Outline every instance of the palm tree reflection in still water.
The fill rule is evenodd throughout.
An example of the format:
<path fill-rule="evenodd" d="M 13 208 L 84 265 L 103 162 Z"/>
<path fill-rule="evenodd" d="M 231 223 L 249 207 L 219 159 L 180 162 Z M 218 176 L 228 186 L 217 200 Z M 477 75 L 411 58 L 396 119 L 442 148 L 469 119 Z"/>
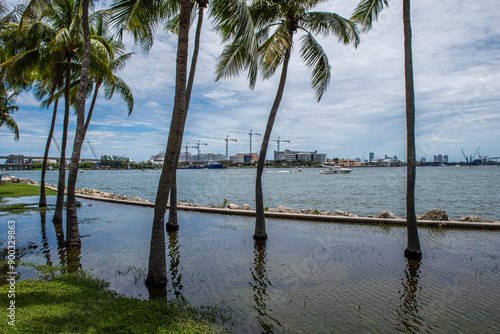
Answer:
<path fill-rule="evenodd" d="M 273 310 L 267 307 L 269 296 L 267 292 L 267 288 L 272 285 L 267 276 L 266 263 L 266 240 L 254 240 L 254 258 L 253 265 L 250 270 L 253 281 L 249 282 L 253 289 L 254 294 L 253 297 L 255 304 L 252 308 L 258 312 L 257 319 L 263 333 L 272 333 L 275 327 L 281 327 L 281 323 L 271 315 Z"/>
<path fill-rule="evenodd" d="M 179 244 L 178 235 L 177 231 L 167 234 L 169 235 L 168 246 L 168 256 L 170 259 L 170 264 L 169 268 L 172 287 L 173 287 L 175 297 L 177 298 L 184 299 L 181 292 L 183 287 L 182 282 L 182 273 L 179 272 L 180 254 L 179 250 L 181 245 Z"/>
<path fill-rule="evenodd" d="M 423 317 L 424 315 L 422 311 L 424 305 L 421 305 L 423 301 L 420 295 L 422 292 L 422 288 L 419 284 L 420 274 L 421 273 L 420 269 L 421 261 L 418 259 L 409 259 L 405 271 L 405 276 L 402 280 L 402 288 L 399 292 L 400 296 L 400 306 L 397 312 L 398 314 L 399 322 L 397 325 L 398 330 L 408 333 L 412 333 L 431 332 L 431 328 L 428 327 Z"/>

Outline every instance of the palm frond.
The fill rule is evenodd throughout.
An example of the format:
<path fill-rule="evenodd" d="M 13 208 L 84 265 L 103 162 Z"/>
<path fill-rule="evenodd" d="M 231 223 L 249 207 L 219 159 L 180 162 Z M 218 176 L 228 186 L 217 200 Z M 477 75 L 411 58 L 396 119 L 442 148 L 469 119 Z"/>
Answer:
<path fill-rule="evenodd" d="M 124 31 L 129 31 L 133 34 L 135 43 L 140 45 L 143 50 L 148 51 L 152 46 L 154 39 L 154 34 L 159 24 L 162 19 L 161 15 L 162 11 L 162 1 L 148 0 L 114 0 L 110 12 L 113 14 L 110 23 L 114 24 L 114 28 L 121 40 Z"/>
<path fill-rule="evenodd" d="M 17 124 L 13 117 L 9 114 L 7 113 L 3 114 L 0 117 L 0 127 L 1 127 L 5 125 L 7 129 L 9 129 L 14 135 L 14 140 L 17 141 L 19 140 L 19 129 Z"/>
<path fill-rule="evenodd" d="M 216 73 L 216 81 L 217 81 L 223 78 L 227 78 L 239 75 L 242 71 L 248 70 L 248 77 L 251 89 L 255 88 L 258 68 L 258 64 L 249 54 L 244 44 L 240 39 L 230 44 L 225 46 L 223 51 L 217 61 L 215 75 Z"/>
<path fill-rule="evenodd" d="M 301 18 L 300 23 L 301 27 L 310 32 L 321 35 L 326 37 L 330 35 L 333 35 L 337 37 L 339 41 L 345 44 L 353 43 L 356 48 L 360 41 L 358 29 L 354 23 L 337 14 L 328 12 L 308 12 Z"/>
<path fill-rule="evenodd" d="M 331 80 L 331 66 L 324 50 L 321 46 L 311 34 L 305 34 L 300 38 L 301 42 L 301 51 L 300 49 L 301 56 L 304 62 L 311 70 L 311 83 L 319 103 Z"/>
<path fill-rule="evenodd" d="M 131 53 L 127 53 L 122 55 L 114 60 L 112 62 L 111 66 L 113 71 L 118 71 L 124 69 L 126 63 L 134 54 L 132 51 Z"/>
<path fill-rule="evenodd" d="M 264 80 L 270 78 L 275 72 L 277 68 L 283 61 L 286 50 L 292 48 L 292 36 L 289 28 L 288 21 L 283 21 L 274 32 L 259 48 L 259 61 Z"/>
<path fill-rule="evenodd" d="M 165 24 L 164 29 L 165 31 L 169 31 L 176 34 L 177 35 L 179 34 L 180 22 L 180 13 L 176 15 Z"/>
<path fill-rule="evenodd" d="M 383 9 L 383 8 L 388 6 L 388 0 L 362 0 L 357 6 L 351 16 L 351 20 L 355 23 L 361 26 L 363 33 L 371 29 L 373 22 L 377 21 L 378 17 Z"/>
<path fill-rule="evenodd" d="M 114 76 L 115 85 L 115 90 L 126 103 L 127 104 L 128 112 L 128 116 L 130 116 L 133 110 L 134 104 L 134 100 L 132 92 L 129 86 L 120 78 L 116 76 Z"/>

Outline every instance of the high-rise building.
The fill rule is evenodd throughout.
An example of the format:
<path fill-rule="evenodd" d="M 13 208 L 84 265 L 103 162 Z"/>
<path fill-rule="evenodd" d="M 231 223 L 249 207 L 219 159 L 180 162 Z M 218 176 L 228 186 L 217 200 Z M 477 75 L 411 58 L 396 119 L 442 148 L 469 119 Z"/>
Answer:
<path fill-rule="evenodd" d="M 370 152 L 369 155 L 369 163 L 373 163 L 372 162 L 375 157 L 374 152 Z"/>

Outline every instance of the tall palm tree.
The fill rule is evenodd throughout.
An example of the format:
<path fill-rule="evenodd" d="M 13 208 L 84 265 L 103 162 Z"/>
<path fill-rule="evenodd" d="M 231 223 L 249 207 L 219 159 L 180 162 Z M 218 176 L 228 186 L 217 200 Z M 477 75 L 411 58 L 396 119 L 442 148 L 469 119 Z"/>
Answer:
<path fill-rule="evenodd" d="M 204 11 L 210 0 L 197 0 L 196 3 L 198 7 L 198 20 L 196 29 L 194 46 L 189 75 L 187 83 L 186 91 L 185 112 L 182 127 L 184 129 L 187 118 L 194 81 L 199 51 L 201 35 L 201 31 L 204 18 Z M 177 179 L 176 175 L 179 158 L 182 147 L 183 131 L 179 140 L 179 147 L 178 147 L 175 159 L 175 167 L 173 171 L 171 188 L 170 189 L 170 196 L 169 217 L 166 226 L 166 230 L 169 232 L 173 232 L 179 229 L 177 214 Z M 166 25 L 167 29 L 177 32 L 178 24 L 177 16 Z"/>
<path fill-rule="evenodd" d="M 61 153 L 59 173 L 57 201 L 53 221 L 58 224 L 62 224 L 65 181 L 65 167 L 66 157 L 67 135 L 70 113 L 70 91 L 72 82 L 75 78 L 75 58 L 82 46 L 81 33 L 81 18 L 79 14 L 79 0 L 54 0 L 50 1 L 30 0 L 23 13 L 19 29 L 23 30 L 27 26 L 32 36 L 36 36 L 40 42 L 37 46 L 30 49 L 13 59 L 17 67 L 25 73 L 29 72 L 30 68 L 36 68 L 42 59 L 50 58 L 50 54 L 60 56 L 60 61 L 65 63 L 64 68 L 64 86 L 65 108 L 63 123 L 63 135 L 61 143 Z"/>
<path fill-rule="evenodd" d="M 48 107 L 55 100 L 52 120 L 43 160 L 41 178 L 41 187 L 39 204 L 40 208 L 46 206 L 45 183 L 46 167 L 50 145 L 54 130 L 57 112 L 58 99 L 53 99 L 55 92 L 62 87 L 61 75 L 63 71 L 63 60 L 60 52 L 42 53 L 34 52 L 34 56 L 30 57 L 30 50 L 39 50 L 41 43 L 45 42 L 43 34 L 39 33 L 37 25 L 26 24 L 23 26 L 16 22 L 19 15 L 26 12 L 26 6 L 17 6 L 14 11 L 2 19 L 2 32 L 1 37 L 2 47 L 0 51 L 0 61 L 6 65 L 2 70 L 2 77 L 6 79 L 11 85 L 25 88 L 34 82 L 38 82 L 35 86 L 35 95 L 37 99 L 41 100 L 49 94 L 49 98 L 42 103 L 43 107 Z M 40 16 L 33 12 L 29 16 L 31 21 L 35 22 L 40 20 Z M 31 3 L 32 9 L 36 3 Z M 10 18 L 10 22 L 3 19 Z M 21 63 L 20 67 L 16 64 Z"/>
<path fill-rule="evenodd" d="M 89 21 L 89 0 L 82 0 L 81 5 L 81 16 L 83 32 L 83 56 L 80 76 L 77 111 L 77 124 L 72 156 L 68 178 L 67 197 L 67 224 L 66 247 L 80 248 L 81 243 L 76 206 L 76 195 L 75 191 L 82 146 L 84 141 L 85 111 L 86 96 L 89 73 L 91 54 L 91 43 Z"/>
<path fill-rule="evenodd" d="M 334 13 L 310 11 L 318 4 L 325 1 L 318 0 L 268 1 L 262 0 L 252 1 L 250 8 L 254 24 L 257 29 L 258 51 L 261 70 L 265 79 L 270 78 L 282 63 L 282 70 L 277 92 L 274 102 L 269 115 L 264 137 L 262 143 L 258 161 L 255 193 L 256 199 L 256 222 L 254 239 L 267 239 L 266 231 L 262 187 L 262 175 L 271 133 L 280 104 L 283 96 L 291 53 L 293 46 L 293 37 L 299 31 L 304 34 L 300 37 L 302 59 L 312 72 L 311 83 L 319 102 L 326 90 L 331 78 L 331 67 L 326 54 L 321 46 L 315 38 L 313 34 L 326 36 L 335 35 L 341 43 L 358 45 L 359 38 L 356 26 L 350 21 Z M 218 62 L 217 73 L 217 79 L 238 74 L 242 70 L 248 68 L 252 71 L 246 50 L 250 48 L 241 39 L 237 39 L 225 48 Z M 256 76 L 250 74 L 251 78 Z"/>
<path fill-rule="evenodd" d="M 146 284 L 150 286 L 165 286 L 167 280 L 166 271 L 165 233 L 164 222 L 167 204 L 175 175 L 187 112 L 189 97 L 191 90 L 187 86 L 192 86 L 194 71 L 189 72 L 192 79 L 187 83 L 187 55 L 191 9 L 190 1 L 168 0 L 162 1 L 140 0 L 117 0 L 111 9 L 120 35 L 126 30 L 132 31 L 136 41 L 145 50 L 149 50 L 153 44 L 155 30 L 164 19 L 172 17 L 178 13 L 177 18 L 168 25 L 168 29 L 178 31 L 178 40 L 175 94 L 172 118 L 166 150 L 164 163 L 159 183 L 155 205 L 155 211 L 152 232 L 148 273 Z M 246 8 L 245 0 L 232 0 L 228 1 L 216 0 L 212 2 L 221 4 L 220 8 L 231 6 L 238 8 Z M 203 10 L 206 3 L 200 0 L 199 8 Z M 176 224 L 172 221 L 174 231 Z M 196 67 L 195 58 L 192 63 Z"/>
<path fill-rule="evenodd" d="M 404 38 L 405 93 L 407 134 L 407 177 L 406 200 L 407 234 L 407 247 L 404 252 L 405 257 L 415 259 L 421 258 L 422 254 L 419 240 L 415 207 L 416 160 L 415 137 L 415 106 L 412 51 L 412 39 L 410 13 L 410 0 L 403 0 L 403 16 Z M 363 27 L 364 31 L 368 31 L 384 7 L 388 5 L 388 0 L 363 0 L 357 6 L 352 16 L 352 20 Z"/>

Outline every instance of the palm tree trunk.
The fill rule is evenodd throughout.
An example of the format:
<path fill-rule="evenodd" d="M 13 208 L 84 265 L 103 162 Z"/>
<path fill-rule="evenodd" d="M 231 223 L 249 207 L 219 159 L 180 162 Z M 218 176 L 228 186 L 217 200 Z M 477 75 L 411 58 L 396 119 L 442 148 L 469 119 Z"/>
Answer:
<path fill-rule="evenodd" d="M 189 109 L 191 94 L 193 88 L 199 50 L 201 36 L 201 32 L 204 16 L 204 9 L 208 2 L 208 1 L 199 4 L 197 29 L 196 30 L 195 41 L 191 64 L 186 92 L 185 115 L 182 127 L 183 131 L 180 139 L 179 140 L 179 145 L 175 161 L 175 167 L 173 175 L 170 198 L 169 215 L 169 219 L 166 228 L 167 232 L 173 232 L 179 230 L 177 212 L 177 186 L 176 177 L 178 162 L 182 146 L 183 134 Z"/>
<path fill-rule="evenodd" d="M 270 112 L 259 156 L 257 167 L 256 188 L 255 192 L 256 200 L 256 219 L 255 232 L 253 238 L 257 240 L 262 239 L 267 239 L 267 235 L 265 225 L 265 221 L 262 186 L 262 177 L 267 151 L 272 130 L 284 91 L 286 81 L 288 65 L 290 58 L 290 48 L 287 48 L 283 62 L 283 66 L 278 89 L 272 108 Z"/>
<path fill-rule="evenodd" d="M 66 157 L 65 157 L 67 142 L 67 136 L 69 120 L 70 108 L 70 97 L 71 71 L 71 67 L 72 57 L 67 57 L 66 64 L 65 94 L 65 111 L 63 123 L 63 134 L 61 144 L 61 154 L 59 170 L 59 174 L 57 196 L 56 206 L 53 220 L 54 224 L 62 225 L 63 219 L 63 210 L 64 202 L 65 184 L 66 180 L 65 179 Z"/>
<path fill-rule="evenodd" d="M 190 0 L 181 0 L 180 23 L 176 64 L 176 89 L 174 103 L 174 107 L 162 173 L 160 178 L 156 197 L 148 268 L 148 273 L 146 281 L 146 285 L 152 287 L 156 286 L 161 287 L 165 287 L 167 282 L 166 267 L 165 228 L 164 222 L 168 199 L 173 177 L 172 176 L 175 169 L 175 160 L 179 145 L 179 140 L 182 136 L 183 131 L 182 126 L 185 117 L 188 51 L 190 18 L 191 10 Z"/>
<path fill-rule="evenodd" d="M 101 82 L 97 82 L 95 86 L 94 91 L 93 97 L 85 123 L 84 128 L 84 139 L 85 137 L 87 132 L 93 113 L 93 111 L 95 107 L 96 101 L 100 87 L 102 83 Z"/>
<path fill-rule="evenodd" d="M 407 227 L 407 247 L 404 253 L 405 257 L 410 258 L 421 258 L 422 255 L 419 241 L 416 217 L 415 208 L 415 198 L 416 166 L 415 137 L 415 115 L 414 92 L 414 86 L 412 60 L 412 42 L 410 14 L 410 0 L 403 0 L 404 43 L 405 61 L 406 116 L 407 122 L 407 184 L 406 205 Z"/>
<path fill-rule="evenodd" d="M 56 120 L 58 104 L 58 99 L 56 99 L 54 103 L 54 109 L 51 124 L 44 154 L 41 175 L 41 185 L 40 192 L 39 207 L 46 207 L 46 193 L 45 186 L 46 170 L 47 166 L 48 158 L 51 142 L 53 136 Z"/>
<path fill-rule="evenodd" d="M 88 12 L 89 12 L 89 0 L 82 0 L 82 21 L 84 40 L 84 51 L 81 70 L 78 97 L 77 106 L 77 125 L 73 148 L 73 151 L 68 179 L 67 204 L 67 232 L 66 247 L 80 247 L 81 243 L 76 206 L 75 190 L 82 147 L 84 139 L 85 111 L 85 104 L 86 94 L 90 64 L 90 38 Z"/>

